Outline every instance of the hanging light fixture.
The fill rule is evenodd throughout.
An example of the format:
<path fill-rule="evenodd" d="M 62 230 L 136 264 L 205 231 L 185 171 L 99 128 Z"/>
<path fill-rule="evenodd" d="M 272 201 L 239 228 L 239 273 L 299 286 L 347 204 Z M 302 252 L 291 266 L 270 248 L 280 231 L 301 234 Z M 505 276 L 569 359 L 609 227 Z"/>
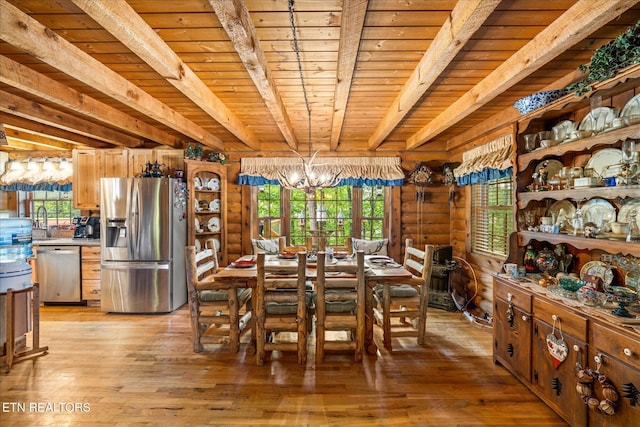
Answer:
<path fill-rule="evenodd" d="M 308 154 L 307 158 L 303 157 L 299 152 L 293 150 L 301 160 L 299 167 L 285 169 L 279 173 L 278 180 L 280 185 L 285 188 L 302 190 L 309 194 L 315 193 L 316 189 L 331 187 L 338 185 L 340 181 L 341 170 L 336 172 L 328 168 L 322 168 L 327 165 L 314 163 L 319 150 L 312 155 L 311 152 L 311 111 L 304 80 L 294 18 L 294 0 L 289 0 L 288 4 L 289 8 L 290 21 L 293 37 L 293 45 L 297 60 L 299 73 L 306 107 L 308 115 Z"/>

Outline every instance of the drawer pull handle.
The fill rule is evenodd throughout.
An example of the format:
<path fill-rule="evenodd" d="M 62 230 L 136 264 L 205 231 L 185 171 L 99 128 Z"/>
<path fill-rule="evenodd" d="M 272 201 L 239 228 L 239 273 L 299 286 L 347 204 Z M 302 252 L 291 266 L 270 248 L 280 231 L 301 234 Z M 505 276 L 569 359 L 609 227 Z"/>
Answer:
<path fill-rule="evenodd" d="M 558 316 L 555 314 L 552 315 L 552 320 L 555 321 L 559 320 L 558 319 Z"/>
<path fill-rule="evenodd" d="M 525 322 L 529 321 L 528 320 L 528 316 L 524 315 L 522 315 L 522 320 Z"/>
<path fill-rule="evenodd" d="M 633 356 L 634 354 L 633 350 L 629 348 L 624 348 L 623 351 L 624 354 L 629 357 Z"/>
<path fill-rule="evenodd" d="M 575 352 L 579 352 L 581 350 L 579 346 L 576 343 L 573 347 L 573 349 Z"/>
<path fill-rule="evenodd" d="M 510 302 L 513 300 L 513 295 L 510 293 L 508 293 L 507 296 L 507 301 Z"/>
<path fill-rule="evenodd" d="M 594 356 L 594 360 L 596 363 L 597 364 L 602 364 L 604 361 L 604 356 L 601 354 L 599 354 Z"/>

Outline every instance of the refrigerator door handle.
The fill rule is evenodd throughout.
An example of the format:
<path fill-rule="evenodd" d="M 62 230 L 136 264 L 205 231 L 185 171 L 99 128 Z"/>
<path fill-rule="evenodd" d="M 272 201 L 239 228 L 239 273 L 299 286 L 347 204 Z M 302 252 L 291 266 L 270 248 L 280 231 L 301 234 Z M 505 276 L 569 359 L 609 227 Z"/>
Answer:
<path fill-rule="evenodd" d="M 130 203 L 129 212 L 129 233 L 127 237 L 128 245 L 129 259 L 133 259 L 139 251 L 138 242 L 139 227 L 140 197 L 140 190 L 139 186 L 140 182 L 134 179 L 130 181 L 129 197 L 128 199 Z"/>

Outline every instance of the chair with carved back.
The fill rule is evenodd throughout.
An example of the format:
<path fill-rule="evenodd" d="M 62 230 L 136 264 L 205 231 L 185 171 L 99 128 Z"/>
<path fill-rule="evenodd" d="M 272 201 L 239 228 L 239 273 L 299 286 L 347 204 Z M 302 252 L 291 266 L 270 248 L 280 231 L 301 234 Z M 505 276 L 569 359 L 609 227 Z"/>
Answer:
<path fill-rule="evenodd" d="M 228 343 L 229 350 L 238 352 L 241 335 L 250 330 L 251 314 L 251 289 L 239 287 L 235 284 L 226 282 L 216 282 L 214 276 L 218 269 L 217 254 L 214 247 L 208 248 L 196 253 L 194 246 L 186 246 L 185 251 L 187 288 L 193 336 L 194 352 L 202 352 L 204 348 L 203 344 L 213 344 Z"/>
<path fill-rule="evenodd" d="M 324 252 L 318 252 L 316 292 L 315 302 L 316 308 L 316 359 L 319 363 L 324 361 L 326 351 L 353 351 L 356 363 L 362 361 L 365 335 L 365 284 L 364 251 L 357 251 L 355 264 L 327 264 Z"/>
<path fill-rule="evenodd" d="M 256 354 L 256 361 L 259 366 L 263 365 L 266 359 L 267 352 L 280 351 L 284 352 L 292 351 L 297 353 L 298 362 L 303 365 L 307 361 L 307 338 L 308 310 L 311 300 L 311 294 L 306 287 L 306 268 L 307 252 L 298 252 L 297 257 L 297 263 L 293 262 L 287 265 L 269 265 L 265 262 L 267 254 L 263 253 L 257 253 L 257 272 L 255 304 Z"/>
<path fill-rule="evenodd" d="M 374 313 L 377 323 L 383 327 L 383 339 L 385 348 L 392 349 L 392 337 L 417 337 L 418 344 L 424 345 L 426 338 L 426 328 L 428 297 L 428 291 L 432 273 L 434 245 L 426 245 L 424 250 L 413 247 L 413 239 L 406 239 L 403 267 L 412 273 L 412 277 L 408 278 L 400 283 L 377 284 L 374 291 L 375 308 Z"/>

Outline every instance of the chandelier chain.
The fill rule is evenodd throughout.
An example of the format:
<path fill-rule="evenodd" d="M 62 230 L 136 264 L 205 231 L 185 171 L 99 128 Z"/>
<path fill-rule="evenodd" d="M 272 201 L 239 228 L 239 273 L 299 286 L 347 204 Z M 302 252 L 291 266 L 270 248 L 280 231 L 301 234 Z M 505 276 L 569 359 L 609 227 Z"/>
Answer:
<path fill-rule="evenodd" d="M 308 115 L 308 151 L 310 157 L 311 155 L 311 110 L 306 88 L 302 67 L 300 52 L 297 35 L 297 29 L 294 18 L 294 0 L 289 0 L 288 4 L 293 41 L 293 46 L 296 56 L 299 74 L 306 108 Z"/>

